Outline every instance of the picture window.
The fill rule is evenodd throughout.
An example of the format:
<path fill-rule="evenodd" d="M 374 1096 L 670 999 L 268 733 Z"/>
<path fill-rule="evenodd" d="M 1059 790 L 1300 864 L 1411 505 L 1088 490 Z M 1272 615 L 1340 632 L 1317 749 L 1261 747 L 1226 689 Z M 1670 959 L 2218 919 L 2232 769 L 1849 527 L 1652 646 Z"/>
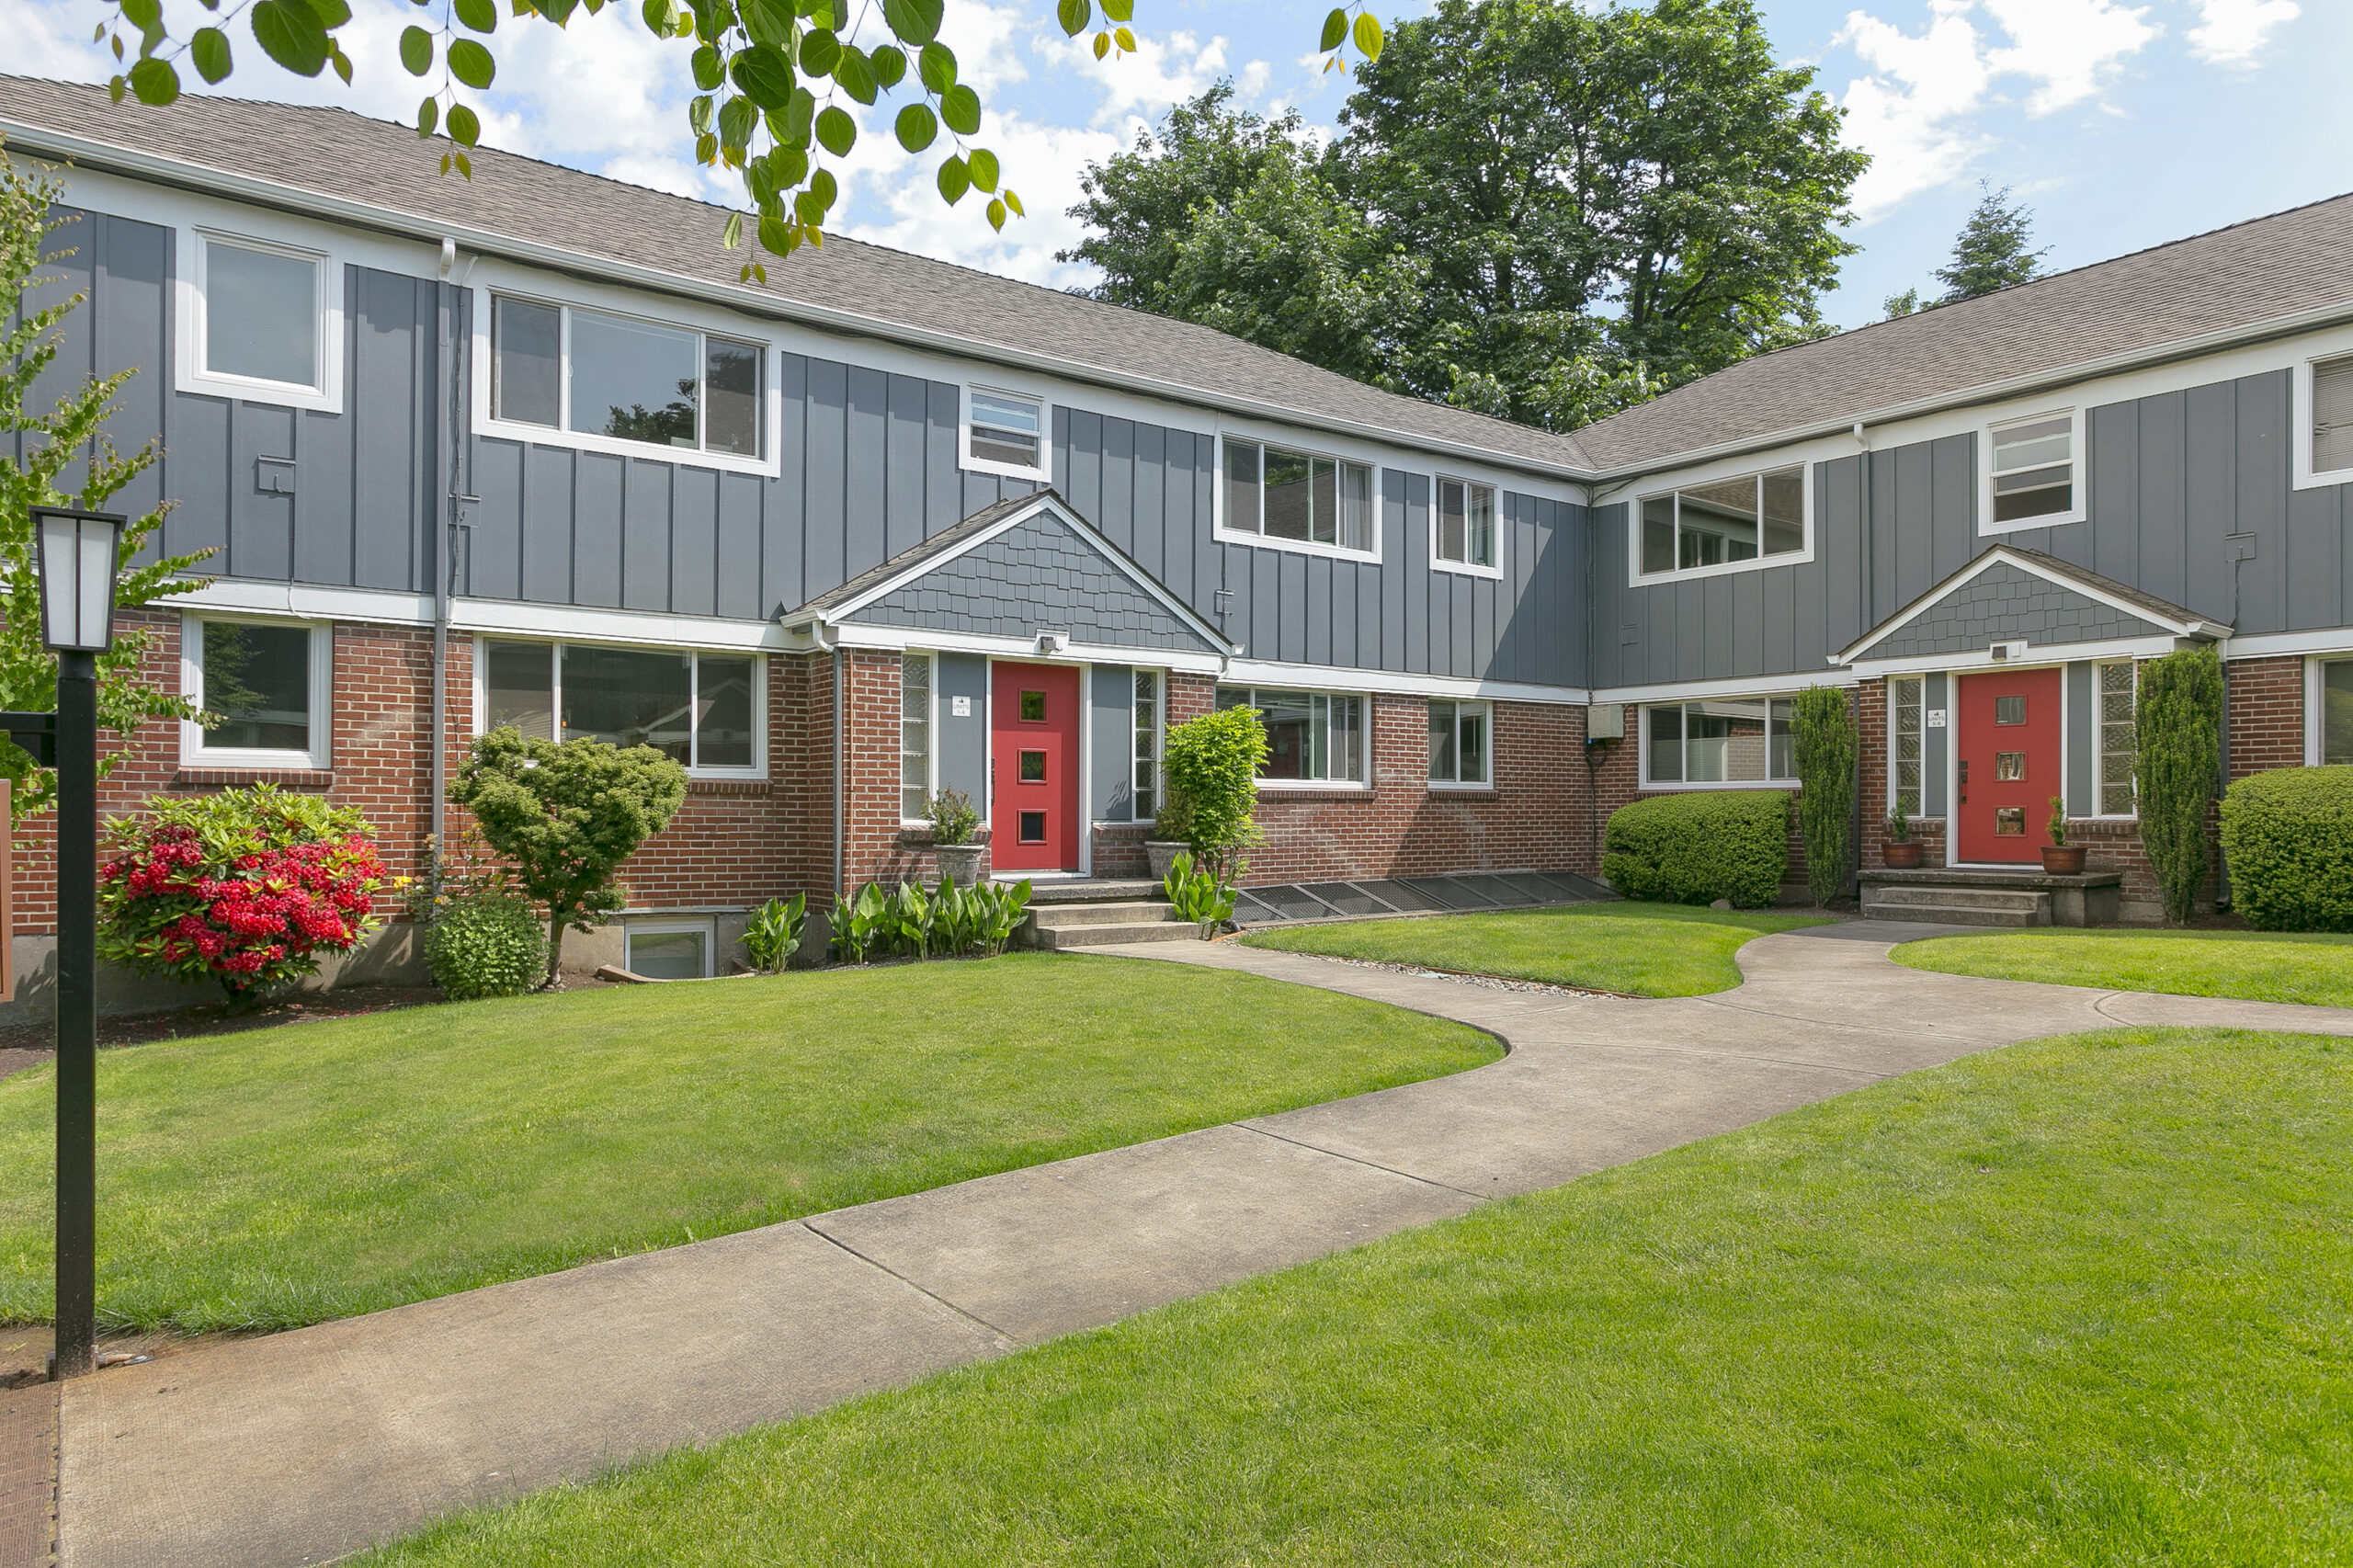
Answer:
<path fill-rule="evenodd" d="M 1688 487 L 1648 497 L 1641 501 L 1642 571 L 1644 575 L 1674 574 L 1802 552 L 1805 547 L 1805 469 L 1799 466 Z"/>
<path fill-rule="evenodd" d="M 1429 777 L 1433 785 L 1487 785 L 1490 781 L 1489 741 L 1492 711 L 1484 702 L 1433 701 L 1428 705 Z"/>
<path fill-rule="evenodd" d="M 662 448 L 759 458 L 763 455 L 765 350 L 757 344 L 600 312 L 498 296 L 492 298 L 491 406 L 494 418 Z"/>
<path fill-rule="evenodd" d="M 483 645 L 483 729 L 512 727 L 533 738 L 563 741 L 590 737 L 620 746 L 648 745 L 697 771 L 747 775 L 756 770 L 757 676 L 753 656 L 693 653 L 596 644 L 528 642 L 490 640 Z"/>
<path fill-rule="evenodd" d="M 1320 781 L 1362 782 L 1367 778 L 1363 698 L 1300 691 L 1220 687 L 1215 699 L 1218 710 L 1254 706 L 1260 713 L 1267 729 L 1268 754 L 1258 773 L 1261 778 L 1304 782 Z"/>
<path fill-rule="evenodd" d="M 1645 710 L 1646 781 L 1652 784 L 1723 784 L 1795 782 L 1793 699 L 1722 699 L 1649 707 Z"/>
<path fill-rule="evenodd" d="M 190 758 L 244 763 L 249 766 L 307 768 L 325 766 L 328 638 L 323 629 L 296 624 L 206 619 L 184 621 L 188 695 L 220 722 L 209 730 L 194 724 L 188 727 Z"/>
<path fill-rule="evenodd" d="M 1375 537 L 1371 468 L 1367 465 L 1265 444 L 1227 438 L 1223 443 L 1225 465 L 1225 530 L 1276 540 L 1326 546 L 1353 552 L 1372 553 Z"/>
<path fill-rule="evenodd" d="M 204 372 L 313 391 L 321 390 L 319 308 L 324 258 L 208 236 L 202 239 L 201 283 L 204 324 L 202 358 Z"/>

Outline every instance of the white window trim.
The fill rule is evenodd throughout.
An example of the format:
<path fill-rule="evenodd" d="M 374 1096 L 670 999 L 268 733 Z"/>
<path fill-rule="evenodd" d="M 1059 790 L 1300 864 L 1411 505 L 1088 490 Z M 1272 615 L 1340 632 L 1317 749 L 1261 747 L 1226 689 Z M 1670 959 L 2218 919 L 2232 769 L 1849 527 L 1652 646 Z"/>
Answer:
<path fill-rule="evenodd" d="M 184 392 L 337 414 L 343 410 L 344 313 L 342 262 L 331 252 L 252 233 L 206 226 L 188 226 L 177 230 L 177 316 L 175 390 Z M 207 330 L 204 275 L 208 243 L 218 243 L 313 262 L 316 385 L 306 386 L 210 370 L 205 364 Z"/>
<path fill-rule="evenodd" d="M 516 286 L 494 279 L 472 285 L 472 427 L 475 436 L 700 469 L 776 477 L 780 474 L 781 402 L 780 369 L 775 335 L 756 323 L 681 302 L 673 315 L 653 316 L 625 303 L 551 290 L 537 278 Z M 744 342 L 759 349 L 762 369 L 760 424 L 763 456 L 756 458 L 697 449 L 667 447 L 561 427 L 570 412 L 571 324 L 574 311 L 585 311 L 662 328 Z M 497 418 L 493 401 L 493 325 L 494 295 L 562 310 L 559 426 Z"/>
<path fill-rule="evenodd" d="M 1817 537 L 1814 463 L 1813 460 L 1753 465 L 1719 474 L 1700 471 L 1699 477 L 1686 478 L 1637 494 L 1626 503 L 1628 562 L 1631 585 L 1663 585 L 1810 563 L 1815 557 Z M 1744 478 L 1756 478 L 1791 468 L 1799 469 L 1802 476 L 1802 542 L 1799 550 L 1748 560 L 1659 572 L 1643 570 L 1643 512 L 1645 502 L 1684 489 Z"/>
<path fill-rule="evenodd" d="M 303 628 L 309 634 L 311 745 L 306 751 L 216 746 L 210 744 L 208 731 L 191 720 L 181 723 L 181 763 L 182 767 L 323 771 L 331 767 L 333 624 L 267 616 L 184 611 L 181 622 L 181 693 L 201 708 L 203 627 L 209 621 Z"/>
<path fill-rule="evenodd" d="M 2071 407 L 2057 407 L 2019 415 L 2007 415 L 1984 422 L 1977 433 L 1978 532 L 1981 537 L 1999 536 L 2085 521 L 2088 516 L 2089 463 L 2086 436 L 2085 405 L 2080 403 Z M 1993 519 L 1994 438 L 1996 432 L 2018 426 L 2064 416 L 2071 420 L 2071 510 L 2008 522 L 1997 522 Z"/>
<path fill-rule="evenodd" d="M 1764 701 L 1768 711 L 1768 758 L 1770 755 L 1770 703 L 1777 699 L 1795 700 L 1799 691 L 1787 687 L 1776 691 L 1688 697 L 1681 699 L 1641 703 L 1635 715 L 1639 724 L 1638 793 L 1674 793 L 1701 791 L 1777 790 L 1795 791 L 1801 787 L 1795 778 L 1781 779 L 1700 781 L 1684 780 L 1652 782 L 1649 772 L 1651 733 L 1647 715 L 1649 709 L 1659 706 L 1678 706 L 1718 699 Z"/>
<path fill-rule="evenodd" d="M 2092 661 L 2091 694 L 2092 707 L 2088 717 L 2091 734 L 2090 776 L 2086 781 L 2090 802 L 2096 809 L 2084 819 L 2076 819 L 2070 813 L 2071 820 L 2137 821 L 2137 779 L 2134 786 L 2135 811 L 2126 813 L 2113 813 L 2098 809 L 2103 803 L 2104 786 L 2099 764 L 2102 756 L 2101 732 L 2104 724 L 2100 672 L 2106 666 L 2121 664 L 2130 666 L 2133 673 L 2133 711 L 2136 734 L 2139 719 L 2139 660 L 2112 658 Z M 2063 674 L 2063 722 L 2065 709 L 2065 680 Z"/>
<path fill-rule="evenodd" d="M 1167 732 L 1166 709 L 1168 691 L 1166 670 L 1136 665 L 1131 669 L 1129 701 L 1131 727 L 1128 769 L 1131 821 L 1142 824 L 1157 824 L 1157 804 L 1165 798 L 1165 744 Z M 1144 815 L 1134 812 L 1132 802 L 1135 739 L 1139 727 L 1135 722 L 1134 676 L 1150 676 L 1155 687 L 1153 762 L 1153 797 L 1156 805 L 1153 815 Z"/>
<path fill-rule="evenodd" d="M 1501 580 L 1506 576 L 1501 565 L 1505 528 L 1504 490 L 1489 481 L 1472 479 L 1454 473 L 1440 472 L 1433 476 L 1429 525 L 1429 564 L 1433 570 L 1493 580 Z M 1449 483 L 1461 483 L 1468 489 L 1474 486 L 1489 489 L 1493 497 L 1491 547 L 1496 559 L 1493 565 L 1449 560 L 1438 554 L 1440 487 Z"/>
<path fill-rule="evenodd" d="M 727 658 L 748 656 L 752 659 L 753 760 L 749 767 L 688 766 L 689 778 L 745 780 L 767 777 L 767 655 L 752 650 L 652 646 L 646 644 L 601 642 L 594 639 L 554 637 L 534 632 L 477 632 L 474 637 L 472 693 L 470 732 L 475 737 L 487 732 L 487 643 L 494 641 L 529 643 L 554 648 L 566 645 L 626 647 L 637 651 L 675 653 L 697 658 L 695 679 L 699 685 L 700 658 L 707 656 Z M 550 653 L 554 738 L 561 740 L 562 715 L 561 659 Z"/>
<path fill-rule="evenodd" d="M 1457 710 L 1457 732 L 1455 739 L 1458 774 L 1460 770 L 1460 715 L 1462 710 L 1480 710 L 1485 719 L 1487 778 L 1475 781 L 1430 778 L 1426 782 L 1430 792 L 1464 791 L 1478 793 L 1492 792 L 1496 789 L 1495 730 L 1493 703 L 1483 700 L 1443 699 L 1430 699 L 1429 703 L 1449 702 Z"/>
<path fill-rule="evenodd" d="M 2325 667 L 2332 664 L 2353 663 L 2353 653 L 2344 654 L 2314 654 L 2306 659 L 2304 714 L 2305 718 L 2304 762 L 2306 766 L 2323 766 L 2325 754 Z"/>
<path fill-rule="evenodd" d="M 2292 489 L 2320 488 L 2353 483 L 2353 468 L 2315 472 L 2313 462 L 2315 402 L 2313 390 L 2315 367 L 2320 361 L 2345 359 L 2349 356 L 2342 351 L 2299 358 L 2293 367 L 2290 413 L 2292 434 Z"/>
<path fill-rule="evenodd" d="M 926 739 L 925 798 L 927 802 L 938 794 L 939 712 L 938 660 L 937 653 L 922 650 L 906 650 L 901 659 L 922 658 L 930 668 L 926 690 Z M 897 715 L 899 732 L 893 750 L 893 790 L 899 796 L 904 809 L 904 677 L 901 702 Z M 918 828 L 930 826 L 926 816 L 907 817 L 903 811 L 900 822 L 903 828 Z M 990 735 L 987 743 L 993 745 L 994 736 Z"/>
<path fill-rule="evenodd" d="M 1382 557 L 1383 516 L 1382 483 L 1385 470 L 1380 463 L 1295 443 L 1281 437 L 1267 437 L 1237 431 L 1220 434 L 1216 442 L 1212 483 L 1213 537 L 1217 541 L 1344 561 L 1379 562 Z M 1299 454 L 1366 468 L 1370 499 L 1372 543 L 1368 551 L 1310 540 L 1285 540 L 1230 528 L 1227 519 L 1226 446 L 1231 441 L 1265 447 L 1276 446 Z M 1262 458 L 1261 478 L 1262 502 L 1264 483 Z"/>
<path fill-rule="evenodd" d="M 718 946 L 715 918 L 709 916 L 696 917 L 624 917 L 622 966 L 628 969 L 630 962 L 629 944 L 638 936 L 690 933 L 703 936 L 704 972 L 701 978 L 711 978 L 717 973 Z"/>
<path fill-rule="evenodd" d="M 1893 675 L 1883 677 L 1886 714 L 1885 812 L 1892 817 L 1898 800 L 1899 740 L 1896 687 L 1903 681 L 1916 681 L 1920 686 L 1921 739 L 1920 809 L 1908 814 L 1913 822 L 1934 820 L 1925 812 L 1927 791 L 1928 676 L 1925 673 Z"/>
<path fill-rule="evenodd" d="M 1040 394 L 987 383 L 967 383 L 961 391 L 958 440 L 959 466 L 966 471 L 1051 483 L 1053 448 L 1052 430 L 1053 403 Z M 975 392 L 1032 403 L 1039 409 L 1039 464 L 1031 467 L 972 456 L 973 395 Z"/>

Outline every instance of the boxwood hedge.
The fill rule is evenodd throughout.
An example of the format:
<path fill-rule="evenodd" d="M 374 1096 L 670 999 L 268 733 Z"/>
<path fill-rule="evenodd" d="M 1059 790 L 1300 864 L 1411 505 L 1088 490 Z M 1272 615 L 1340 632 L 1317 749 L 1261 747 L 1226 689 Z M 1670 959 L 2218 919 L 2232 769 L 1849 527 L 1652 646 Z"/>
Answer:
<path fill-rule="evenodd" d="M 1613 812 L 1606 826 L 1602 873 L 1613 888 L 1628 899 L 1706 904 L 1724 898 L 1739 908 L 1773 905 L 1787 868 L 1791 795 L 1783 790 L 1733 790 L 1662 795 L 1639 800 Z"/>
<path fill-rule="evenodd" d="M 2276 769 L 2252 775 L 2230 785 L 2222 806 L 2222 843 L 2229 871 L 2234 908 L 2256 928 L 2268 931 L 2353 932 L 2353 765 Z"/>

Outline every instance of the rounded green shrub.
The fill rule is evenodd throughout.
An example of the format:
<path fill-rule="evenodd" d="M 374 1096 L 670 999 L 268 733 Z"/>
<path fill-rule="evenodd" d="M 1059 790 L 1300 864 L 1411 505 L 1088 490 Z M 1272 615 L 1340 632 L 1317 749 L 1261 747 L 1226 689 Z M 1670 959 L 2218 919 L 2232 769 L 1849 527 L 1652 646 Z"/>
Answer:
<path fill-rule="evenodd" d="M 539 984 L 547 971 L 547 935 L 537 911 L 528 900 L 511 892 L 485 890 L 462 894 L 440 909 L 425 933 L 423 952 L 433 981 L 453 1000 L 523 994 Z"/>
<path fill-rule="evenodd" d="M 2353 932 L 2353 765 L 2284 768 L 2255 774 L 2231 784 L 2222 801 L 2221 835 L 2235 908 L 2256 929 L 2279 931 Z"/>
<path fill-rule="evenodd" d="M 1613 888 L 1628 899 L 1686 903 L 1710 903 L 1722 898 L 1740 908 L 1771 907 L 1787 868 L 1791 795 L 1781 790 L 1665 794 L 1639 800 L 1613 812 L 1606 826 L 1602 874 Z"/>

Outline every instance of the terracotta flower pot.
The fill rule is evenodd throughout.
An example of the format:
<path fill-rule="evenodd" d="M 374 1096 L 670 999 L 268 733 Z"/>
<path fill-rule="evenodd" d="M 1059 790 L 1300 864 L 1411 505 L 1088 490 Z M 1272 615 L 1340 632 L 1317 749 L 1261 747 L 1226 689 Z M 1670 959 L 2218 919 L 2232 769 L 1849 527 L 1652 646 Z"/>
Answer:
<path fill-rule="evenodd" d="M 2043 870 L 2047 875 L 2080 875 L 2085 869 L 2086 847 L 2079 846 L 2043 846 L 2040 851 Z"/>
<path fill-rule="evenodd" d="M 1924 858 L 1924 846 L 1916 841 L 1887 843 L 1883 847 L 1882 857 L 1884 866 L 1889 869 L 1917 869 L 1922 866 Z"/>

